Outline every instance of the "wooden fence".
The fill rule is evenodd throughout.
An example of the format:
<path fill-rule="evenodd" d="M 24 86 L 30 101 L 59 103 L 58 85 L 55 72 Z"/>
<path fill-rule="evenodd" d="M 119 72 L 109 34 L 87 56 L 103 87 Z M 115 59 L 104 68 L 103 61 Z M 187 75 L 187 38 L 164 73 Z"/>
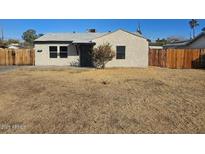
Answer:
<path fill-rule="evenodd" d="M 35 61 L 34 62 L 35 58 L 35 53 L 33 49 L 1 49 L 0 47 L 0 65 L 34 65 Z"/>
<path fill-rule="evenodd" d="M 149 52 L 149 66 L 155 66 L 171 68 L 205 68 L 205 49 L 150 49 Z"/>

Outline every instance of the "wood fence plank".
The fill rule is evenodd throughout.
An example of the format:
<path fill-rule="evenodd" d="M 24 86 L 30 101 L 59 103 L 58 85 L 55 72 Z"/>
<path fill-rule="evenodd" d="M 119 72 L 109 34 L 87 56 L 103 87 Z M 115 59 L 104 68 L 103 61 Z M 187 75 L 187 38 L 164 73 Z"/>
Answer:
<path fill-rule="evenodd" d="M 205 67 L 205 49 L 170 49 L 172 48 L 164 50 L 165 49 L 150 49 L 149 52 L 149 65 L 151 66 L 155 66 L 171 68 L 196 68 Z"/>
<path fill-rule="evenodd" d="M 35 55 L 35 51 L 32 49 L 14 49 L 16 50 L 12 49 L 0 49 L 0 65 L 34 65 Z"/>

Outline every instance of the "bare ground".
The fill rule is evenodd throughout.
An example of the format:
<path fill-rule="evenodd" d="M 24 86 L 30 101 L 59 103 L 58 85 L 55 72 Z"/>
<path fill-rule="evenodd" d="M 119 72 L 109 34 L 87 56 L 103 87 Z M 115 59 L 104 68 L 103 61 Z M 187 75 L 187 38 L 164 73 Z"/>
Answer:
<path fill-rule="evenodd" d="M 205 133 L 205 70 L 175 69 L 170 69 L 151 67 L 147 69 L 124 68 L 99 70 L 87 69 L 73 69 L 63 68 L 59 69 L 43 68 L 23 68 L 11 72 L 0 74 L 0 133 Z"/>

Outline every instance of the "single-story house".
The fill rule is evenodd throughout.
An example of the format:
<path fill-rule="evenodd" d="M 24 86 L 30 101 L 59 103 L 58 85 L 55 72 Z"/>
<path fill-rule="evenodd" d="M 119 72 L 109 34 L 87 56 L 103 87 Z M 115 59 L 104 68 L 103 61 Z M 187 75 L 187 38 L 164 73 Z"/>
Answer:
<path fill-rule="evenodd" d="M 163 49 L 163 46 L 161 45 L 159 45 L 155 42 L 149 42 L 149 49 Z"/>
<path fill-rule="evenodd" d="M 193 39 L 182 41 L 178 42 L 174 42 L 163 46 L 163 48 L 166 48 L 164 49 L 169 48 L 205 48 L 205 32 L 203 32 L 201 33 Z"/>
<path fill-rule="evenodd" d="M 163 49 L 163 46 L 157 46 L 149 45 L 149 49 Z"/>
<path fill-rule="evenodd" d="M 20 47 L 21 46 L 17 43 L 13 43 L 7 46 L 9 47 L 7 48 L 12 49 L 19 49 Z"/>
<path fill-rule="evenodd" d="M 78 65 L 83 67 L 87 67 L 92 66 L 92 62 L 90 54 L 91 48 L 96 47 L 105 43 L 109 43 L 112 45 L 112 49 L 115 51 L 116 55 L 111 61 L 106 64 L 106 67 L 148 67 L 148 40 L 141 35 L 142 34 L 129 32 L 122 29 L 120 29 L 113 32 L 102 33 L 98 33 L 94 31 L 90 32 L 80 33 L 72 32 L 74 33 L 50 33 L 46 34 L 39 38 L 35 40 L 35 65 Z"/>
<path fill-rule="evenodd" d="M 170 43 L 163 46 L 164 49 L 171 48 L 177 49 L 178 48 L 186 48 L 187 46 L 186 47 L 187 43 L 191 40 L 185 40 L 183 41 L 179 41 Z"/>

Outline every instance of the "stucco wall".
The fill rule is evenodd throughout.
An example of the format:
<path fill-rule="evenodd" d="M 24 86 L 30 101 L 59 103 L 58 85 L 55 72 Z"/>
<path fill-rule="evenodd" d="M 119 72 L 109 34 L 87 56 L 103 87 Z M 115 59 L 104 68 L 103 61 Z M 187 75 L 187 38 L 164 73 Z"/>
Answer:
<path fill-rule="evenodd" d="M 77 62 L 78 62 L 79 58 L 79 55 L 78 57 L 77 52 L 75 46 L 66 44 L 35 44 L 35 65 L 57 65 L 61 66 L 66 65 L 71 65 Z M 66 58 L 60 58 L 59 56 L 56 58 L 50 58 L 49 53 L 49 46 L 57 46 L 58 52 L 59 54 L 60 50 L 60 46 L 68 46 L 68 57 Z M 38 50 L 42 50 L 42 52 L 37 52 Z"/>
<path fill-rule="evenodd" d="M 187 48 L 205 48 L 205 36 L 203 36 L 201 37 L 189 45 Z"/>
<path fill-rule="evenodd" d="M 108 35 L 103 36 L 93 40 L 96 44 L 95 47 L 104 43 L 109 43 L 112 45 L 112 49 L 116 52 L 116 46 L 126 46 L 125 55 L 125 59 L 116 59 L 116 57 L 112 58 L 114 59 L 112 60 L 106 64 L 106 67 L 148 67 L 148 43 L 146 39 L 136 36 L 121 30 L 116 31 Z"/>
<path fill-rule="evenodd" d="M 148 65 L 148 43 L 146 39 L 142 38 L 126 32 L 122 30 L 117 31 L 109 34 L 95 39 L 92 41 L 96 43 L 95 47 L 99 45 L 107 42 L 111 44 L 114 51 L 116 52 L 116 46 L 126 46 L 125 55 L 125 59 L 116 59 L 116 57 L 114 57 L 112 61 L 108 62 L 105 67 L 147 67 Z M 71 65 L 75 63 L 79 62 L 79 54 L 78 56 L 76 50 L 75 46 L 67 44 L 55 44 L 51 43 L 53 44 L 35 44 L 35 65 Z M 57 46 L 59 52 L 60 45 L 61 46 L 68 46 L 68 57 L 66 58 L 60 58 L 59 56 L 56 58 L 50 58 L 49 55 L 49 46 Z M 37 52 L 38 50 L 42 50 L 42 52 Z"/>

